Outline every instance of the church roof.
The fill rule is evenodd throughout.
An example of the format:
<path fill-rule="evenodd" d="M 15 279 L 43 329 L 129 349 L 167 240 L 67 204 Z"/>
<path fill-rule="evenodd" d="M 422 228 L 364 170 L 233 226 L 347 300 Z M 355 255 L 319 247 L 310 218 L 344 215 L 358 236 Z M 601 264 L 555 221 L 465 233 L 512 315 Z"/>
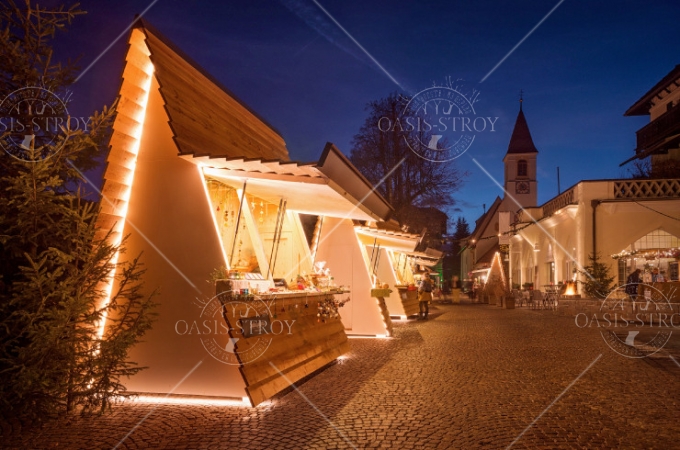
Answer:
<path fill-rule="evenodd" d="M 502 202 L 502 200 L 498 195 L 493 203 L 485 213 L 476 220 L 476 225 L 474 230 L 470 236 L 471 239 L 475 239 L 477 240 L 484 236 L 484 233 L 497 211 Z"/>
<path fill-rule="evenodd" d="M 530 153 L 538 153 L 531 136 L 524 114 L 520 106 L 520 109 L 509 144 L 507 154 Z"/>

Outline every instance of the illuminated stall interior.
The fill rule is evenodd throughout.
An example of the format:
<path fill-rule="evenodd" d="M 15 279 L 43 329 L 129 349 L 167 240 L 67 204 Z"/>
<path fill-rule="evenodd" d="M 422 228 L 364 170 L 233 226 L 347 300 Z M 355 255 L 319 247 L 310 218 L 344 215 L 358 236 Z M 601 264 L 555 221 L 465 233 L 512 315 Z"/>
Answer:
<path fill-rule="evenodd" d="M 249 187 L 260 194 L 251 193 L 245 180 L 223 176 L 218 172 L 205 169 L 213 175 L 206 175 L 205 180 L 212 210 L 220 239 L 224 252 L 227 270 L 233 274 L 237 273 L 250 282 L 250 287 L 257 293 L 273 287 L 272 279 L 284 279 L 290 287 L 295 284 L 298 275 L 308 275 L 312 273 L 312 265 L 306 240 L 298 214 L 288 209 L 288 202 L 283 196 L 286 190 L 274 189 L 264 193 L 262 188 L 251 183 Z M 241 201 L 245 188 L 245 198 L 241 207 Z"/>
<path fill-rule="evenodd" d="M 370 272 L 372 287 L 383 287 L 387 285 L 392 291 L 389 296 L 384 298 L 390 316 L 396 316 L 404 319 L 418 313 L 418 302 L 414 284 L 414 269 L 416 262 L 415 250 L 420 240 L 420 235 L 403 232 L 396 222 L 382 223 L 369 223 L 362 225 L 356 225 L 355 230 L 358 240 L 362 243 L 363 255 Z M 411 290 L 407 289 L 412 285 Z"/>
<path fill-rule="evenodd" d="M 334 145 L 327 144 L 318 163 L 303 164 L 233 158 L 210 158 L 192 155 L 181 155 L 185 159 L 198 165 L 206 181 L 207 189 L 229 270 L 243 273 L 247 277 L 273 281 L 281 278 L 292 287 L 301 276 L 308 288 L 318 290 L 327 285 L 343 287 L 349 291 L 351 301 L 343 306 L 340 315 L 347 334 L 365 336 L 388 336 L 389 325 L 381 308 L 371 296 L 372 283 L 368 266 L 361 252 L 362 248 L 354 233 L 354 221 L 382 221 L 389 218 L 392 208 Z M 302 226 L 300 213 L 316 219 L 313 236 L 308 240 Z M 244 208 L 239 207 L 245 191 Z M 242 217 L 239 223 L 239 211 Z"/>

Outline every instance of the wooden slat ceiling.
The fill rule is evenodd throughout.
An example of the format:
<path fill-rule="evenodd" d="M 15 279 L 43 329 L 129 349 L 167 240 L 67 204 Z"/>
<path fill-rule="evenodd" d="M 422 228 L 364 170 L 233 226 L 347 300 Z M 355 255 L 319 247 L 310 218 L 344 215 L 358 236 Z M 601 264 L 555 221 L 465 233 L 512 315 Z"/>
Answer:
<path fill-rule="evenodd" d="M 315 163 L 309 163 L 305 164 L 291 161 L 269 160 L 265 160 L 258 158 L 249 159 L 237 157 L 233 158 L 216 158 L 208 156 L 198 156 L 190 154 L 183 154 L 179 156 L 192 163 L 201 163 L 205 166 L 210 167 L 250 173 L 255 173 L 285 175 L 291 175 L 301 177 L 308 177 L 325 178 L 323 174 L 315 167 Z"/>
<path fill-rule="evenodd" d="M 377 235 L 381 235 L 398 237 L 407 239 L 418 240 L 421 236 L 418 234 L 414 234 L 410 233 L 391 230 L 380 229 L 368 227 L 356 227 L 360 230 L 368 234 Z"/>
<path fill-rule="evenodd" d="M 289 157 L 285 142 L 278 133 L 221 86 L 149 25 L 140 20 L 137 26 L 146 34 L 146 43 L 151 54 L 150 58 L 155 68 L 155 75 L 158 81 L 176 143 L 180 154 L 188 154 L 212 156 L 274 159 L 288 161 Z"/>

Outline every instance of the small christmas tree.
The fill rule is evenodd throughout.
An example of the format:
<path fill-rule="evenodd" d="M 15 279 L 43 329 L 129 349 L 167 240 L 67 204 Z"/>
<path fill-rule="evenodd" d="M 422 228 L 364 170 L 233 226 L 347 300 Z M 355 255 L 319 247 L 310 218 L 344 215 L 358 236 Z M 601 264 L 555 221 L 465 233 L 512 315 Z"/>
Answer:
<path fill-rule="evenodd" d="M 599 253 L 591 254 L 588 257 L 590 264 L 584 267 L 584 270 L 580 270 L 576 269 L 577 272 L 585 276 L 585 281 L 581 281 L 584 286 L 584 291 L 587 296 L 596 298 L 603 299 L 610 293 L 612 285 L 614 281 L 614 277 L 610 275 L 609 266 L 599 261 Z"/>

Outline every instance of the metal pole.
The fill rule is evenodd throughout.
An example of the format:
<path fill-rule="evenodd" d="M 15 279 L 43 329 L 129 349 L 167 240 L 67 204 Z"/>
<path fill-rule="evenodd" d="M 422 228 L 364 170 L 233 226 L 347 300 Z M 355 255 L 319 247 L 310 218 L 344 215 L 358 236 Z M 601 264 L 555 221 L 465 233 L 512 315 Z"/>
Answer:
<path fill-rule="evenodd" d="M 281 198 L 279 204 L 277 211 L 277 216 L 274 231 L 274 235 L 272 241 L 272 248 L 270 253 L 270 257 L 268 266 L 267 279 L 269 279 L 270 274 L 273 276 L 272 264 L 274 255 L 274 250 L 277 234 L 279 228 L 279 224 L 281 217 L 281 212 L 283 201 Z"/>
<path fill-rule="evenodd" d="M 319 222 L 318 231 L 316 237 L 316 243 L 312 260 L 312 267 L 316 261 L 316 257 L 321 238 L 322 227 L 323 227 L 324 216 L 323 215 L 319 217 Z"/>
<path fill-rule="evenodd" d="M 373 266 L 373 259 L 375 252 L 377 240 L 377 237 L 375 237 L 374 242 L 372 249 L 371 257 L 370 258 L 369 267 L 372 266 Z"/>
<path fill-rule="evenodd" d="M 247 180 L 245 180 L 243 186 L 242 191 L 242 195 L 240 201 L 239 209 L 237 217 L 236 228 L 231 252 L 229 262 L 230 267 L 234 266 L 233 265 L 233 258 L 236 246 L 242 212 L 244 202 L 246 193 Z"/>
<path fill-rule="evenodd" d="M 273 260 L 271 268 L 271 272 L 273 277 L 275 265 L 277 260 L 279 246 L 281 235 L 283 225 L 284 221 L 287 202 L 288 201 L 284 200 L 281 212 L 281 220 L 279 226 L 278 238 L 275 243 L 276 247 L 276 251 L 273 256 Z"/>
<path fill-rule="evenodd" d="M 379 244 L 377 248 L 376 256 L 375 261 L 373 268 L 373 275 L 376 276 L 377 267 L 378 267 L 379 258 L 380 244 Z"/>

